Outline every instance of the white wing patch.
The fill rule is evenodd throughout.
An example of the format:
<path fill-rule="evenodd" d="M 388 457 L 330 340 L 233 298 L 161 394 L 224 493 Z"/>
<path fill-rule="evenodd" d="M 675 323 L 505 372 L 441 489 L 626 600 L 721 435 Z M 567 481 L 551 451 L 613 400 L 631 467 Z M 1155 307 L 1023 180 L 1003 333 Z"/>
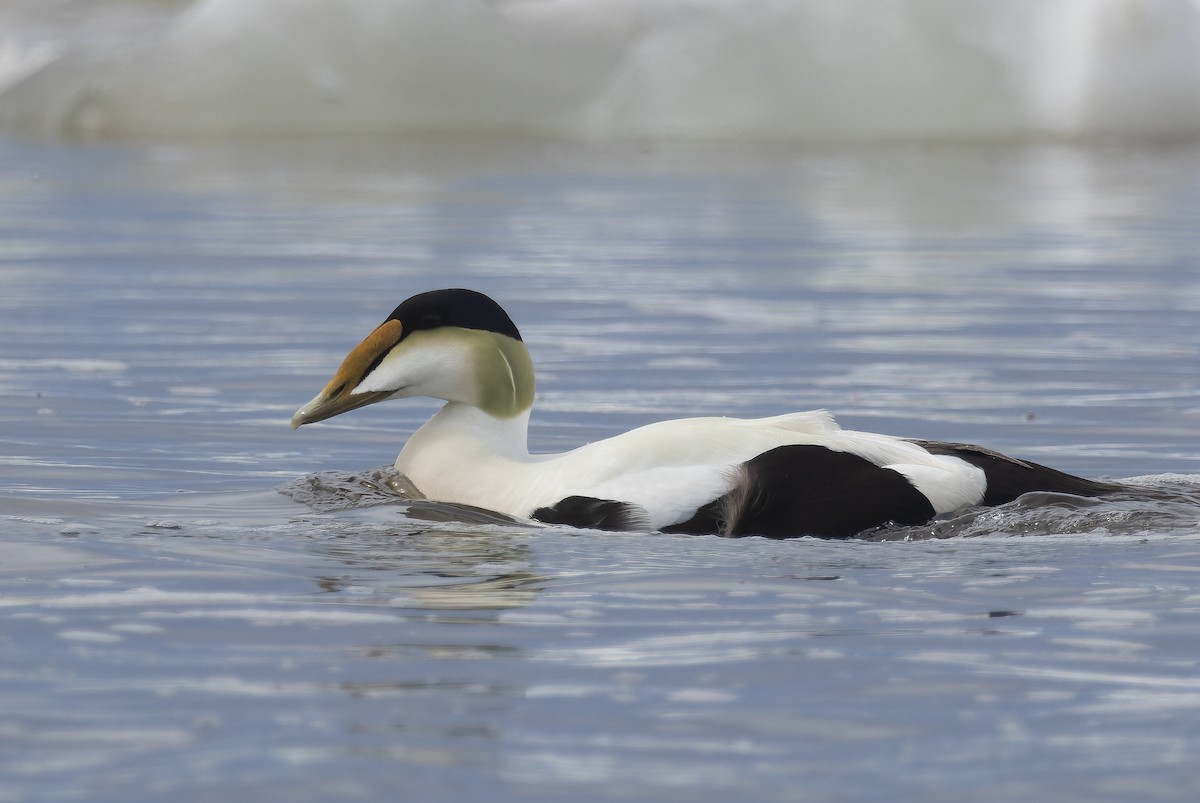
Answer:
<path fill-rule="evenodd" d="M 943 466 L 907 464 L 890 464 L 883 466 L 905 476 L 929 501 L 936 513 L 940 514 L 979 504 L 986 493 L 986 477 L 982 470 L 958 458 L 933 455 L 944 460 L 949 465 Z"/>

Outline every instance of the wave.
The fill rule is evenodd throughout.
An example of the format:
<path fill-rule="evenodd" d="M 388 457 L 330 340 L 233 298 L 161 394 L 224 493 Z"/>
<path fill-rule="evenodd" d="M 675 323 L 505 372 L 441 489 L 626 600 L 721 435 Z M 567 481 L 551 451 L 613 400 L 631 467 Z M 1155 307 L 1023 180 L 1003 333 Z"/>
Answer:
<path fill-rule="evenodd" d="M 357 472 L 330 470 L 298 477 L 274 489 L 137 499 L 6 497 L 0 522 L 48 536 L 177 534 L 186 535 L 201 533 L 217 537 L 290 538 L 310 532 L 312 526 L 331 538 L 346 535 L 485 532 L 527 535 L 541 531 L 577 535 L 583 530 L 545 525 L 474 507 L 426 499 L 406 478 L 389 465 Z M 864 532 L 852 542 L 914 541 L 992 537 L 1025 537 L 1083 539 L 1197 538 L 1200 512 L 1200 475 L 1161 474 L 1119 480 L 1126 490 L 1100 498 L 1034 492 L 1001 506 L 971 508 L 916 526 L 887 526 Z M 716 536 L 654 535 L 658 538 L 704 539 Z M 620 533 L 620 537 L 638 538 L 646 533 Z M 313 512 L 315 519 L 296 512 L 299 508 Z"/>
<path fill-rule="evenodd" d="M 13 0 L 0 13 L 0 126 L 38 136 L 89 136 L 504 133 L 586 138 L 728 138 L 802 141 L 847 140 L 1009 141 L 1033 139 L 1194 138 L 1200 129 L 1200 0 L 912 0 L 876 3 L 811 0 L 199 0 L 195 2 L 92 0 L 48 4 L 38 0 Z"/>
<path fill-rule="evenodd" d="M 1081 536 L 1143 538 L 1153 536 L 1195 536 L 1200 502 L 1200 475 L 1161 474 L 1120 480 L 1123 491 L 1095 499 L 1048 492 L 1032 492 L 1002 506 L 970 508 L 917 526 L 886 526 L 862 533 L 858 538 L 870 541 L 902 541 L 989 536 Z M 330 471 L 302 476 L 277 489 L 281 494 L 320 513 L 353 514 L 378 508 L 402 511 L 405 518 L 415 522 L 441 522 L 460 525 L 492 525 L 506 530 L 545 529 L 542 525 L 478 508 L 427 500 L 406 477 L 388 465 L 367 471 L 351 473 Z M 385 523 L 395 525 L 395 518 L 384 518 Z"/>

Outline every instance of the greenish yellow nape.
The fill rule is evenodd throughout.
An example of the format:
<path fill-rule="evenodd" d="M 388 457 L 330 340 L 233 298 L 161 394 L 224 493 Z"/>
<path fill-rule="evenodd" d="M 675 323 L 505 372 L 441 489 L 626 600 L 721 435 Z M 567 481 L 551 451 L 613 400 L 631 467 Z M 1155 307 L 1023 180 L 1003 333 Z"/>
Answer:
<path fill-rule="evenodd" d="M 523 342 L 504 335 L 491 332 L 471 331 L 480 341 L 473 353 L 479 394 L 475 405 L 490 415 L 501 418 L 511 418 L 530 409 L 534 398 L 535 381 L 533 364 L 527 348 Z"/>

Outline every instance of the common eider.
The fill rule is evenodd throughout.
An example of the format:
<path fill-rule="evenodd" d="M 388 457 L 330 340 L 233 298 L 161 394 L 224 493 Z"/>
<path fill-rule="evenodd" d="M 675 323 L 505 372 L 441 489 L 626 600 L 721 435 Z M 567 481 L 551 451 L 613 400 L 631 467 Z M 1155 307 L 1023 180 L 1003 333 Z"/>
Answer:
<path fill-rule="evenodd" d="M 759 419 L 704 417 L 658 422 L 560 454 L 529 454 L 526 435 L 534 396 L 534 369 L 528 350 L 510 316 L 489 296 L 465 288 L 424 292 L 403 302 L 346 357 L 328 384 L 291 419 L 293 429 L 386 399 L 430 396 L 446 404 L 407 439 L 394 464 L 429 499 L 472 506 L 549 524 L 601 529 L 747 536 L 844 538 L 886 525 L 920 525 L 938 516 L 979 505 L 999 505 L 1033 490 L 1097 497 L 1113 487 L 971 445 L 910 439 L 841 429 L 826 411 L 799 412 Z"/>

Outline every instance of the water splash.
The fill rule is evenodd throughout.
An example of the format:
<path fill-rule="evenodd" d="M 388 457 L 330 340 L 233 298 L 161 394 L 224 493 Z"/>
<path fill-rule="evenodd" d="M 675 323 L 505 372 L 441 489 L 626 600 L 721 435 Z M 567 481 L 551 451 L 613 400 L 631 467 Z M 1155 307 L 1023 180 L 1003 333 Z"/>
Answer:
<path fill-rule="evenodd" d="M 1158 475 L 1127 480 L 1127 491 L 1101 498 L 1089 498 L 1038 492 L 1027 494 L 1008 504 L 993 508 L 974 509 L 921 528 L 907 528 L 899 533 L 905 537 L 972 537 L 996 535 L 1031 536 L 1048 535 L 1071 536 L 1119 536 L 1136 538 L 1180 535 L 1195 536 L 1200 529 L 1200 477 L 1180 475 Z"/>
<path fill-rule="evenodd" d="M 504 514 L 470 506 L 428 500 L 407 477 L 390 466 L 383 466 L 366 472 L 352 473 L 333 471 L 315 473 L 301 477 L 279 488 L 280 493 L 320 513 L 359 511 L 381 506 L 402 507 L 405 516 L 410 520 L 464 524 L 489 524 L 522 527 L 528 526 L 528 522 L 522 522 Z"/>

